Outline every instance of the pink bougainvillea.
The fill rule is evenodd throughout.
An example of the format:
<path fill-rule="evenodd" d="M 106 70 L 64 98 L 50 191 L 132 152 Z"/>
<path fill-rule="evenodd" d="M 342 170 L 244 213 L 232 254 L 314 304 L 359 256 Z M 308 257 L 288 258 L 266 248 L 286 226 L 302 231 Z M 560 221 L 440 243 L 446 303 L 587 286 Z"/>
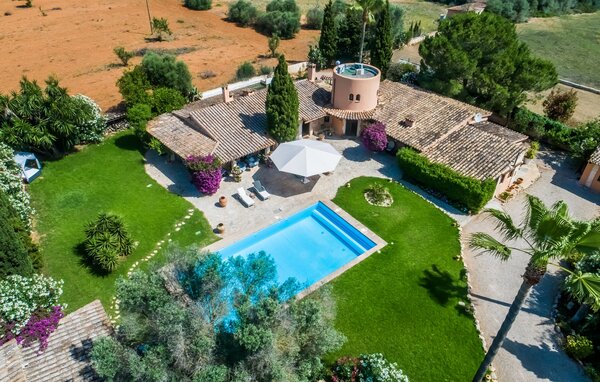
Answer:
<path fill-rule="evenodd" d="M 386 131 L 386 127 L 383 123 L 375 122 L 362 130 L 360 135 L 363 143 L 367 149 L 377 152 L 382 151 L 386 148 L 388 142 L 387 137 Z"/>
<path fill-rule="evenodd" d="M 21 344 L 25 347 L 31 346 L 35 342 L 39 342 L 39 352 L 43 352 L 48 347 L 48 338 L 57 328 L 60 320 L 64 317 L 61 306 L 53 306 L 49 311 L 37 312 L 32 315 L 23 329 L 17 334 L 14 333 L 14 324 L 10 323 L 1 328 L 3 332 L 0 344 L 7 342 L 14 338 Z"/>
<path fill-rule="evenodd" d="M 212 155 L 208 155 L 206 156 L 189 156 L 186 160 L 186 165 L 192 173 L 192 182 L 200 192 L 204 194 L 213 195 L 219 189 L 222 178 L 222 174 L 221 163 L 218 158 Z"/>

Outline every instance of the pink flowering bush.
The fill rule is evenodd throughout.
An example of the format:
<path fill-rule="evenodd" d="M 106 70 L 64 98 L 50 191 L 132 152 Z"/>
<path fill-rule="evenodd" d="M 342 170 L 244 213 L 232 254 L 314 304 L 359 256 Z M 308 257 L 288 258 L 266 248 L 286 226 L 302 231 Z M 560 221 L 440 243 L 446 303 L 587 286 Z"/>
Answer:
<path fill-rule="evenodd" d="M 219 189 L 222 178 L 222 172 L 221 163 L 219 159 L 211 154 L 206 156 L 190 156 L 186 158 L 186 165 L 192 173 L 192 182 L 201 193 L 209 195 L 213 195 Z"/>
<path fill-rule="evenodd" d="M 378 152 L 383 151 L 386 147 L 388 142 L 387 137 L 386 131 L 386 127 L 383 123 L 375 122 L 362 130 L 360 136 L 362 141 L 366 148 L 372 151 Z"/>
<path fill-rule="evenodd" d="M 17 331 L 15 323 L 11 323 L 5 324 L 2 328 L 3 335 L 0 340 L 0 344 L 6 343 L 14 338 L 17 342 L 25 347 L 31 346 L 35 342 L 39 342 L 39 352 L 43 352 L 48 347 L 48 338 L 57 328 L 60 320 L 64 317 L 62 307 L 57 305 L 52 307 L 49 312 L 45 310 L 41 309 L 33 314 L 21 330 Z"/>

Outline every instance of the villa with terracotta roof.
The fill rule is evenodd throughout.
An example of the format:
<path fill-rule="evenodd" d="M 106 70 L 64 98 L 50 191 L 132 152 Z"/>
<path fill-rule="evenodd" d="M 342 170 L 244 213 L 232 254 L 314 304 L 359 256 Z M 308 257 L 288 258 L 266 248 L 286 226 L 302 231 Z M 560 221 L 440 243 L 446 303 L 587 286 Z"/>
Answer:
<path fill-rule="evenodd" d="M 579 183 L 591 189 L 596 192 L 600 192 L 600 147 L 599 145 L 590 157 L 581 177 Z"/>
<path fill-rule="evenodd" d="M 494 178 L 497 182 L 496 194 L 504 191 L 514 180 L 516 171 L 523 162 L 527 147 L 524 143 L 528 137 L 489 121 L 492 112 L 409 85 L 380 79 L 380 71 L 372 65 L 343 64 L 334 68 L 330 84 L 318 80 L 314 66 L 308 66 L 308 79 L 295 82 L 300 102 L 300 119 L 298 123 L 298 138 L 331 135 L 353 137 L 359 136 L 362 128 L 376 121 L 384 123 L 390 142 L 388 149 L 392 151 L 408 146 L 420 152 L 432 161 L 446 165 L 461 174 L 481 180 Z M 180 110 L 161 115 L 149 123 L 147 131 L 178 157 L 213 154 L 226 163 L 260 152 L 268 153 L 277 143 L 267 134 L 265 109 L 266 89 L 235 97 L 224 87 L 222 97 L 191 104 Z"/>

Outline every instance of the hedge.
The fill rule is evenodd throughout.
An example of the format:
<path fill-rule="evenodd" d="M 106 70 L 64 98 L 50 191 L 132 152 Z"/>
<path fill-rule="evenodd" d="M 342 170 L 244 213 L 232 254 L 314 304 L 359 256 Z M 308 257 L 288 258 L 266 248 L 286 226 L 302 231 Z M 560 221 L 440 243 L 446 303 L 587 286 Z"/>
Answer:
<path fill-rule="evenodd" d="M 496 186 L 496 181 L 492 179 L 482 181 L 469 177 L 461 175 L 444 165 L 432 162 L 424 156 L 409 148 L 404 148 L 399 150 L 397 156 L 400 167 L 404 174 L 404 178 L 424 188 L 443 195 L 450 203 L 462 209 L 466 209 L 471 212 L 479 212 L 489 200 L 493 197 Z"/>
<path fill-rule="evenodd" d="M 559 122 L 522 108 L 517 108 L 512 117 L 508 127 L 516 131 L 523 133 L 536 140 L 541 141 L 555 148 L 568 151 L 572 154 L 572 156 L 582 162 L 587 160 L 591 154 L 600 143 L 600 119 L 592 120 L 582 124 L 575 128 L 569 127 Z"/>

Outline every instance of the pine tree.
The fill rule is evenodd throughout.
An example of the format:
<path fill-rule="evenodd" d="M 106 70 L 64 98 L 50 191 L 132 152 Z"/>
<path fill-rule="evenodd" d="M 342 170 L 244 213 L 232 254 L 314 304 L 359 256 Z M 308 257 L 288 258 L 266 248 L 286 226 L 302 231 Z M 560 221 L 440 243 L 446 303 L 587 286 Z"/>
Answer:
<path fill-rule="evenodd" d="M 280 55 L 278 64 L 275 70 L 273 78 L 268 90 L 266 101 L 266 111 L 268 132 L 273 138 L 279 142 L 285 142 L 294 140 L 297 137 L 299 129 L 299 101 L 297 92 L 288 70 L 287 64 L 284 55 Z"/>
<path fill-rule="evenodd" d="M 374 33 L 370 43 L 371 64 L 375 66 L 381 70 L 381 78 L 384 79 L 391 61 L 393 52 L 393 38 L 391 28 L 391 22 L 389 8 L 389 1 L 385 1 L 387 2 L 378 15 Z"/>
<path fill-rule="evenodd" d="M 3 224 L 0 224 L 0 279 L 12 274 L 16 274 L 24 276 L 31 276 L 33 269 L 26 247 L 21 238 L 21 234 L 23 230 L 22 223 L 10 203 L 4 192 L 0 190 L 0 220 Z"/>
<path fill-rule="evenodd" d="M 338 36 L 335 21 L 335 19 L 332 8 L 332 0 L 325 6 L 320 38 L 319 43 L 319 49 L 326 61 L 326 65 L 331 65 L 335 60 L 337 53 Z"/>

